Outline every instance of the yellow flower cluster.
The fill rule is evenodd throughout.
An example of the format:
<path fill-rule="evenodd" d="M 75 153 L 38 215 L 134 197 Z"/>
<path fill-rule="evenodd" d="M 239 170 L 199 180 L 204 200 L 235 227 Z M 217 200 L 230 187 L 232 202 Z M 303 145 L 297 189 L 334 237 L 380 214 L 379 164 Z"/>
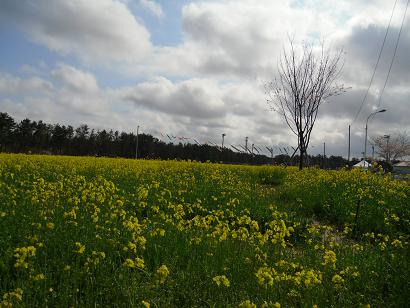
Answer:
<path fill-rule="evenodd" d="M 230 282 L 226 276 L 224 275 L 219 275 L 221 276 L 216 276 L 212 279 L 216 284 L 218 287 L 222 286 L 226 287 L 230 287 Z"/>
<path fill-rule="evenodd" d="M 326 250 L 323 256 L 323 260 L 322 264 L 325 265 L 329 265 L 335 268 L 337 259 L 335 252 L 331 250 Z"/>
<path fill-rule="evenodd" d="M 47 279 L 46 278 L 46 276 L 45 275 L 41 273 L 42 274 L 38 274 L 33 277 L 34 282 L 35 281 L 39 281 Z"/>
<path fill-rule="evenodd" d="M 148 308 L 152 307 L 151 306 L 149 302 L 147 301 L 142 300 L 141 302 L 143 306 L 143 307 Z"/>
<path fill-rule="evenodd" d="M 92 252 L 91 256 L 87 257 L 85 264 L 84 262 L 84 267 L 85 267 L 87 272 L 90 271 L 91 268 L 95 268 L 101 261 L 105 259 L 106 255 L 105 252 L 101 252 L 93 251 Z"/>
<path fill-rule="evenodd" d="M 4 294 L 0 303 L 0 307 L 4 308 L 13 307 L 13 303 L 22 301 L 23 297 L 23 290 L 20 288 L 15 289 L 15 290 Z"/>
<path fill-rule="evenodd" d="M 128 258 L 124 261 L 123 266 L 130 268 L 138 268 L 143 269 L 145 266 L 144 260 L 142 258 L 138 258 L 138 257 L 133 260 Z"/>
<path fill-rule="evenodd" d="M 157 282 L 161 284 L 165 283 L 166 280 L 170 273 L 170 272 L 166 265 L 162 265 L 156 270 L 155 274 L 155 278 Z"/>
<path fill-rule="evenodd" d="M 253 303 L 253 302 L 249 300 L 244 300 L 246 301 L 241 302 L 238 307 L 241 308 L 257 308 L 257 305 Z"/>
<path fill-rule="evenodd" d="M 86 248 L 85 245 L 81 244 L 80 242 L 76 242 L 75 245 L 76 250 L 74 251 L 78 254 L 83 254 Z"/>
<path fill-rule="evenodd" d="M 273 268 L 269 267 L 263 267 L 259 268 L 255 275 L 256 275 L 259 284 L 265 287 L 269 286 L 273 286 L 281 282 L 288 282 L 293 284 L 296 286 L 303 286 L 307 288 L 312 287 L 316 285 L 320 285 L 323 281 L 323 277 L 322 273 L 318 270 L 310 269 L 305 269 L 298 264 L 282 260 L 276 263 L 277 270 Z M 282 267 L 281 271 L 278 267 Z"/>
<path fill-rule="evenodd" d="M 36 248 L 33 246 L 30 246 L 26 247 L 17 248 L 13 251 L 15 252 L 14 256 L 16 259 L 14 266 L 18 268 L 19 267 L 25 268 L 27 269 L 29 265 L 28 261 L 30 257 L 34 257 L 36 254 Z"/>

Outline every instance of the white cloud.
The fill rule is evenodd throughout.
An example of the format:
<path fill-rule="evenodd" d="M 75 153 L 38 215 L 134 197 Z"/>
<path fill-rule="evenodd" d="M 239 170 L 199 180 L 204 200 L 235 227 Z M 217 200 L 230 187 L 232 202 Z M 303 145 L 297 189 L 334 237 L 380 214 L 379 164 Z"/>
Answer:
<path fill-rule="evenodd" d="M 170 80 L 163 78 L 158 78 L 154 80 L 141 83 L 135 86 L 124 95 L 124 98 L 133 102 L 138 106 L 142 106 L 152 110 L 159 111 L 170 114 L 186 116 L 197 118 L 214 118 L 223 117 L 225 113 L 224 103 L 221 99 L 221 92 L 216 83 L 208 80 L 193 79 L 173 84 Z"/>
<path fill-rule="evenodd" d="M 341 21 L 334 18 L 333 10 L 324 10 L 316 1 L 311 1 L 303 7 L 295 5 L 293 1 L 249 0 L 227 0 L 225 1 L 197 1 L 189 3 L 182 8 L 182 23 L 184 35 L 184 40 L 179 46 L 156 46 L 148 61 L 130 68 L 130 72 L 183 76 L 203 76 L 217 78 L 252 78 L 272 78 L 278 57 L 289 36 L 295 36 L 296 41 L 307 39 L 317 42 L 323 37 L 328 41 L 334 41 L 346 35 L 349 29 L 340 26 Z"/>
<path fill-rule="evenodd" d="M 79 0 L 75 1 L 65 0 L 55 0 L 51 1 L 45 0 L 32 1 L 26 0 L 21 1 L 5 0 L 0 3 L 0 16 L 21 28 L 33 41 L 61 54 L 73 54 L 86 62 L 108 64 L 112 61 L 135 61 L 142 58 L 150 51 L 151 45 L 149 32 L 131 12 L 124 3 L 113 0 Z"/>
<path fill-rule="evenodd" d="M 38 77 L 32 77 L 25 79 L 20 78 L 9 74 L 0 72 L 0 92 L 4 94 L 6 93 L 15 95 L 34 94 L 49 95 L 53 90 L 53 86 L 50 82 L 45 80 Z"/>
<path fill-rule="evenodd" d="M 87 92 L 97 92 L 99 89 L 96 79 L 91 73 L 83 71 L 68 65 L 64 64 L 59 64 L 57 68 L 52 71 L 52 75 L 64 83 L 65 86 L 69 87 L 72 91 Z"/>
<path fill-rule="evenodd" d="M 163 18 L 164 17 L 164 13 L 160 4 L 152 0 L 140 0 L 140 5 L 144 8 L 149 11 L 154 15 L 159 18 Z"/>

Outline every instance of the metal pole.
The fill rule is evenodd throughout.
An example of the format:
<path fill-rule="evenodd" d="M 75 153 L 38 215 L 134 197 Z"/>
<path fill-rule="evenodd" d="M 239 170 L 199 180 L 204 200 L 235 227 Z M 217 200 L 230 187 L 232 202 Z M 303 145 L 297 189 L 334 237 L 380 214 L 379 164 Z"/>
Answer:
<path fill-rule="evenodd" d="M 365 143 L 364 154 L 364 158 L 362 159 L 366 160 L 367 148 L 367 139 L 368 125 L 368 121 L 369 117 L 366 122 L 365 131 Z"/>
<path fill-rule="evenodd" d="M 248 137 L 245 137 L 245 151 L 248 152 L 248 145 L 247 147 L 248 143 Z"/>
<path fill-rule="evenodd" d="M 323 170 L 325 168 L 325 164 L 326 150 L 325 141 L 323 144 Z"/>
<path fill-rule="evenodd" d="M 378 113 L 381 113 L 386 111 L 386 109 L 381 109 L 383 110 L 379 110 L 372 113 L 367 117 L 365 131 L 365 143 L 364 156 L 364 160 L 366 160 L 367 152 L 367 140 L 368 126 L 368 122 L 371 116 L 373 116 Z"/>
<path fill-rule="evenodd" d="M 224 146 L 224 138 L 226 135 L 224 132 L 222 135 L 222 146 L 221 146 L 223 150 Z"/>
<path fill-rule="evenodd" d="M 349 124 L 349 129 L 348 144 L 348 162 L 350 162 L 350 158 L 351 144 L 351 127 Z"/>
<path fill-rule="evenodd" d="M 139 124 L 137 127 L 136 143 L 136 149 L 135 158 L 138 159 L 138 142 L 139 128 Z"/>
<path fill-rule="evenodd" d="M 372 144 L 372 160 L 374 160 L 374 147 Z"/>

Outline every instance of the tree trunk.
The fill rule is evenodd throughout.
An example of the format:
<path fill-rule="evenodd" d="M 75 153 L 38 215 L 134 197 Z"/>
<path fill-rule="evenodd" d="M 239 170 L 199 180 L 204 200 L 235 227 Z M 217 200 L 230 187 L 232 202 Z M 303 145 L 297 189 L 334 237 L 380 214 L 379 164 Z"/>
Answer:
<path fill-rule="evenodd" d="M 299 160 L 299 170 L 302 170 L 304 166 L 304 148 L 303 144 L 304 144 L 303 136 L 300 132 L 299 134 L 299 141 L 300 145 L 299 146 L 300 153 Z"/>

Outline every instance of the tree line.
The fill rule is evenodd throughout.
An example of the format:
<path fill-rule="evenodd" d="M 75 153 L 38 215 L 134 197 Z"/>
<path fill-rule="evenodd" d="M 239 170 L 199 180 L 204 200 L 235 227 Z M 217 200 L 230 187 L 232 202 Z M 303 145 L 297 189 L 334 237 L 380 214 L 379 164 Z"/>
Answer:
<path fill-rule="evenodd" d="M 27 118 L 17 123 L 8 113 L 0 112 L 0 152 L 66 155 L 77 156 L 95 156 L 114 157 L 135 158 L 138 140 L 138 158 L 151 159 L 172 159 L 189 160 L 245 164 L 279 164 L 294 165 L 299 160 L 297 156 L 292 158 L 288 155 L 283 154 L 273 157 L 257 154 L 235 152 L 228 148 L 224 148 L 202 144 L 202 145 L 187 143 L 174 144 L 170 142 L 166 143 L 148 134 L 137 134 L 110 130 L 97 130 L 90 128 L 87 124 L 83 124 L 76 128 L 70 125 L 50 124 L 41 121 L 33 121 Z M 331 169 L 343 167 L 347 164 L 346 160 L 339 156 L 323 157 L 319 156 L 308 156 L 308 164 Z"/>

